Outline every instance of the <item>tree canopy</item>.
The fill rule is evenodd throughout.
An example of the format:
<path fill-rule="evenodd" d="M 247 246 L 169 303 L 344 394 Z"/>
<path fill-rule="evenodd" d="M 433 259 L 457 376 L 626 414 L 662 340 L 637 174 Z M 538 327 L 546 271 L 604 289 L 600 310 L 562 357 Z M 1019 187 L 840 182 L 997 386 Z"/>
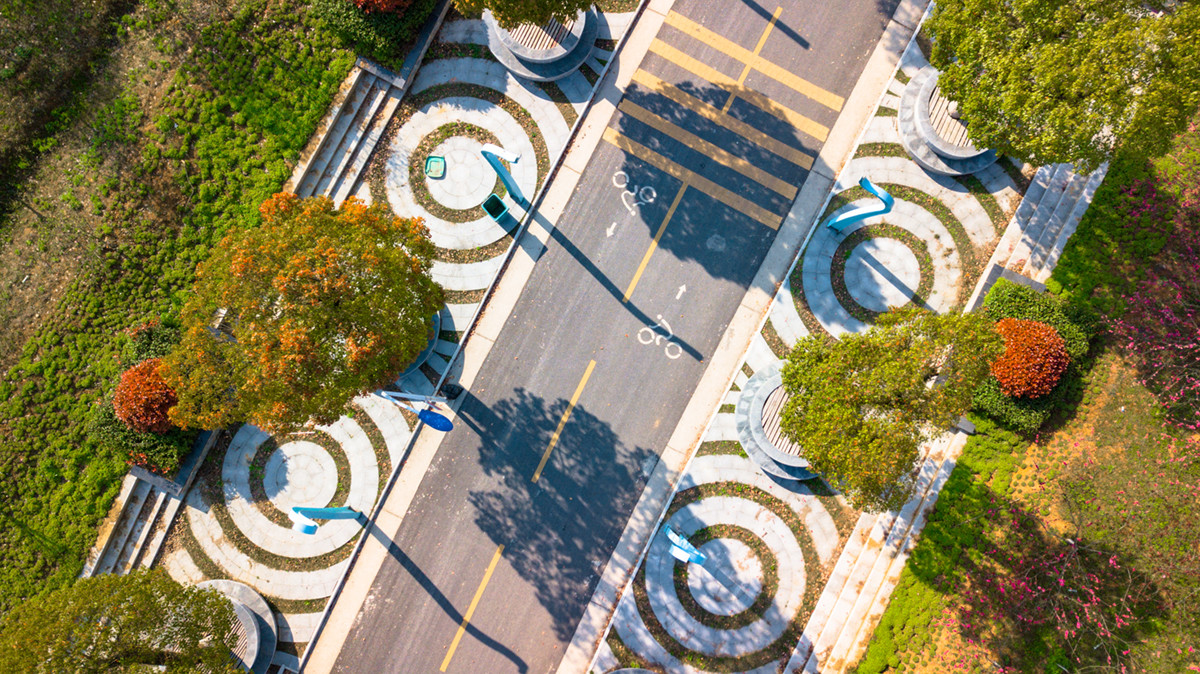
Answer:
<path fill-rule="evenodd" d="M 943 71 L 938 83 L 944 95 L 958 102 L 973 143 L 1036 163 L 1073 162 L 1088 172 L 1110 157 L 1119 145 L 1150 157 L 1166 149 L 1172 137 L 1184 127 L 1200 100 L 1200 4 L 1192 0 L 939 0 L 926 26 L 933 40 L 931 62 Z"/>
<path fill-rule="evenodd" d="M 169 671 L 237 672 L 230 658 L 230 650 L 237 645 L 233 607 L 222 594 L 181 586 L 160 570 L 135 572 L 126 576 L 106 575 L 89 578 L 17 606 L 0 621 L 0 672 L 101 673 L 127 671 L 135 665 L 163 665 Z"/>
<path fill-rule="evenodd" d="M 921 443 L 954 423 L 971 405 L 974 389 L 988 376 L 990 363 L 1004 348 L 990 318 L 977 314 L 938 315 L 912 307 L 883 314 L 873 328 L 861 334 L 845 334 L 840 341 L 813 335 L 798 341 L 782 371 L 783 384 L 790 396 L 782 412 L 782 430 L 799 445 L 813 468 L 843 490 L 856 508 L 885 509 L 900 506 L 910 493 L 912 472 Z"/>
<path fill-rule="evenodd" d="M 486 9 L 491 11 L 500 25 L 506 28 L 511 28 L 524 23 L 543 25 L 553 18 L 564 22 L 575 17 L 577 12 L 591 8 L 594 0 L 455 0 L 456 7 L 465 14 L 476 14 Z"/>
<path fill-rule="evenodd" d="M 353 396 L 387 385 L 418 355 L 428 341 L 433 315 L 443 303 L 443 291 L 429 276 L 435 249 L 421 220 L 393 217 L 384 205 L 367 206 L 351 198 L 338 211 L 326 197 L 303 199 L 282 192 L 267 200 L 260 208 L 264 220 L 260 226 L 240 229 L 226 236 L 199 270 L 197 284 L 182 313 L 182 343 L 165 358 L 160 372 L 179 398 L 170 415 L 173 422 L 186 428 L 214 428 L 246 420 L 272 432 L 293 429 L 309 421 L 332 423 Z M 225 309 L 224 333 L 211 327 L 219 309 Z"/>

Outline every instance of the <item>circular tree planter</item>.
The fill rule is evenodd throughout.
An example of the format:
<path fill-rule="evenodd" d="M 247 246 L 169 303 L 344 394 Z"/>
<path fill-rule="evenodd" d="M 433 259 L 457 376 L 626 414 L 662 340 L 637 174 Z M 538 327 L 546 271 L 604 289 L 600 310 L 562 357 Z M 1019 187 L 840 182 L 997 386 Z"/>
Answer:
<path fill-rule="evenodd" d="M 735 408 L 735 421 L 739 442 L 751 458 L 764 472 L 778 479 L 791 480 L 805 480 L 819 477 L 809 469 L 809 463 L 802 457 L 802 448 L 785 437 L 780 427 L 782 409 L 787 397 L 786 392 L 782 387 L 782 362 L 777 362 L 754 373 L 743 389 Z"/>

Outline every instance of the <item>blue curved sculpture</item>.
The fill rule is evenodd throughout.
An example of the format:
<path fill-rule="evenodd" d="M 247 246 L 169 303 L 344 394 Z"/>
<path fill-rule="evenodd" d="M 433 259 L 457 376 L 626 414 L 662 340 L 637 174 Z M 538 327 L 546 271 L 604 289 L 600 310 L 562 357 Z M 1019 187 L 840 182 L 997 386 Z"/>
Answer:
<path fill-rule="evenodd" d="M 859 185 L 879 199 L 883 205 L 879 207 L 863 207 L 855 208 L 837 215 L 833 216 L 826 221 L 826 226 L 835 231 L 841 231 L 844 227 L 877 215 L 885 214 L 891 211 L 894 205 L 894 198 L 886 191 L 873 184 L 865 175 L 859 180 Z"/>
<path fill-rule="evenodd" d="M 528 202 L 512 176 L 499 160 L 503 159 L 513 164 L 519 160 L 521 156 L 489 143 L 482 147 L 481 154 L 498 175 L 509 193 L 517 203 L 523 206 L 528 206 Z"/>
<path fill-rule="evenodd" d="M 315 534 L 319 528 L 314 519 L 324 519 L 328 520 L 341 519 L 353 519 L 365 524 L 366 520 L 365 514 L 348 507 L 292 507 L 288 514 L 293 523 L 293 530 L 309 535 Z"/>
<path fill-rule="evenodd" d="M 703 565 L 707 559 L 705 555 L 701 552 L 688 540 L 676 532 L 669 526 L 665 526 L 664 529 L 671 544 L 669 549 L 672 556 L 682 562 Z"/>

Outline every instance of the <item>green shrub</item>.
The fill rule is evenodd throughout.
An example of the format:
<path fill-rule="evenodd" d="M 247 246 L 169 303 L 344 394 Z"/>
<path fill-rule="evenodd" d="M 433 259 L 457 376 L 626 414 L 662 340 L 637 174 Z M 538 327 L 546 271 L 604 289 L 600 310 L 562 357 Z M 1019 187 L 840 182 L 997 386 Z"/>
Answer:
<path fill-rule="evenodd" d="M 1119 153 L 1112 161 L 1109 171 L 1075 232 L 1070 238 L 1047 283 L 1050 292 L 1064 296 L 1093 315 L 1119 315 L 1124 309 L 1123 295 L 1128 294 L 1143 276 L 1150 260 L 1165 245 L 1172 230 L 1169 214 L 1171 195 L 1158 188 L 1155 173 L 1164 166 L 1169 173 L 1172 162 L 1158 159 L 1153 162 Z"/>
<path fill-rule="evenodd" d="M 1058 386 L 1047 395 L 1037 398 L 1014 398 L 1003 392 L 998 381 L 993 377 L 986 380 L 975 393 L 974 408 L 1011 429 L 1026 435 L 1032 435 L 1048 420 L 1063 399 Z"/>
<path fill-rule="evenodd" d="M 143 432 L 132 429 L 116 416 L 111 396 L 95 407 L 89 426 L 90 436 L 112 453 L 124 457 L 128 464 L 141 466 L 158 473 L 172 475 L 178 469 L 181 459 L 188 454 L 197 436 L 197 432 L 173 429 L 165 433 Z"/>
<path fill-rule="evenodd" d="M 1038 321 L 1052 326 L 1063 339 L 1071 362 L 1079 362 L 1087 353 L 1093 329 L 1091 320 L 1074 305 L 1055 295 L 1037 292 L 1031 288 L 1001 278 L 990 289 L 983 303 L 984 310 L 996 321 L 1006 318 Z"/>
<path fill-rule="evenodd" d="M 1000 279 L 988 293 L 983 306 L 988 315 L 998 321 L 1007 318 L 1036 321 L 1050 325 L 1063 340 L 1070 362 L 1058 383 L 1049 393 L 1037 398 L 1013 398 L 1006 394 L 995 377 L 988 378 L 976 391 L 973 402 L 975 409 L 1010 429 L 1031 436 L 1058 410 L 1072 403 L 1082 384 L 1082 373 L 1086 369 L 1087 357 L 1094 328 L 1091 320 L 1073 304 L 1058 296 L 1038 292 L 1028 287 Z"/>
<path fill-rule="evenodd" d="M 381 12 L 365 13 L 348 0 L 312 0 L 311 11 L 324 22 L 326 27 L 341 38 L 346 46 L 357 53 L 391 68 L 398 68 L 425 22 L 437 4 L 437 0 L 414 0 L 411 5 L 401 13 Z"/>

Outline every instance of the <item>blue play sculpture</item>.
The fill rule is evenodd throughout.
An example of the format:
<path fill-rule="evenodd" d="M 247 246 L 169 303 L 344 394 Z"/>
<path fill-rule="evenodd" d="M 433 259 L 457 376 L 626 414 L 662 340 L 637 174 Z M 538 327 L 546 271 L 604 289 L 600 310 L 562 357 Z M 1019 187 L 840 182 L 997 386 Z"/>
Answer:
<path fill-rule="evenodd" d="M 330 520 L 353 519 L 365 523 L 365 514 L 348 507 L 293 507 L 288 515 L 293 522 L 292 530 L 309 535 L 316 534 L 319 525 L 313 520 L 318 519 Z"/>
<path fill-rule="evenodd" d="M 698 550 L 691 542 L 676 532 L 671 527 L 667 526 L 664 528 L 668 538 L 671 542 L 670 550 L 670 554 L 680 561 L 694 563 L 699 565 L 703 565 L 707 559 L 705 555 Z"/>
<path fill-rule="evenodd" d="M 511 163 L 515 163 L 520 159 L 520 155 L 508 151 L 493 144 L 489 143 L 482 146 L 481 153 L 498 175 L 509 193 L 517 203 L 527 207 L 528 202 L 522 192 L 509 172 L 500 161 L 502 159 Z"/>
<path fill-rule="evenodd" d="M 863 207 L 855 208 L 829 218 L 825 224 L 836 232 L 851 224 L 859 222 L 873 216 L 885 214 L 892 210 L 894 203 L 894 198 L 886 191 L 873 184 L 865 175 L 859 180 L 859 185 L 879 199 L 882 203 L 882 207 Z"/>

